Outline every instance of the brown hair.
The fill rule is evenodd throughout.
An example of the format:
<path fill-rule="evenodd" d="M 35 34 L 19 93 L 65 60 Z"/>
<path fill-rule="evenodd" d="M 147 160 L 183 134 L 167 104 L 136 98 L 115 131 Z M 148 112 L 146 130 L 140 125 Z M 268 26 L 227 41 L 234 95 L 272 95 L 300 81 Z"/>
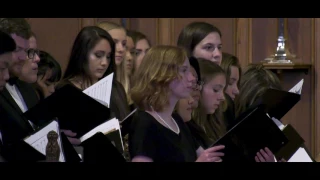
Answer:
<path fill-rule="evenodd" d="M 231 73 L 231 67 L 237 67 L 239 71 L 239 80 L 237 84 L 238 89 L 240 86 L 241 75 L 242 71 L 241 66 L 237 57 L 231 54 L 224 52 L 222 52 L 222 61 L 220 65 L 225 72 L 226 73 L 226 77 L 227 83 L 225 88 L 225 92 L 229 84 Z M 228 107 L 228 101 L 224 101 L 223 104 L 223 110 L 226 111 Z"/>
<path fill-rule="evenodd" d="M 219 107 L 215 112 L 214 114 L 206 114 L 201 102 L 201 98 L 200 97 L 199 106 L 193 112 L 193 120 L 206 132 L 207 138 L 209 138 L 212 142 L 215 141 L 225 134 L 226 130 L 226 126 L 223 120 L 222 108 L 221 105 Z M 201 79 L 206 84 L 217 76 L 222 75 L 226 76 L 224 71 L 220 66 L 213 62 L 199 58 L 198 59 L 200 69 Z"/>
<path fill-rule="evenodd" d="M 247 70 L 246 70 L 242 76 L 240 84 L 240 88 L 241 90 L 239 94 L 236 98 L 235 101 L 236 117 L 237 117 L 247 110 L 250 106 L 254 104 L 258 98 L 260 98 L 267 89 L 272 88 L 280 90 L 282 89 L 280 81 L 276 75 L 271 71 L 266 69 L 261 65 L 250 65 Z"/>
<path fill-rule="evenodd" d="M 149 46 L 151 46 L 151 44 L 148 38 L 147 37 L 147 36 L 140 32 L 139 31 L 127 30 L 127 36 L 131 37 L 135 45 L 136 45 L 137 42 L 144 39 L 148 42 Z"/>
<path fill-rule="evenodd" d="M 221 31 L 215 26 L 211 24 L 204 22 L 192 22 L 183 28 L 179 35 L 177 43 L 178 46 L 183 47 L 187 50 L 188 56 L 189 57 L 193 56 L 193 52 L 196 46 L 209 34 L 213 32 L 215 32 L 222 36 Z"/>
<path fill-rule="evenodd" d="M 225 72 L 227 77 L 227 82 L 229 82 L 231 74 L 231 67 L 233 66 L 238 68 L 239 70 L 239 80 L 237 85 L 239 88 L 240 84 L 241 75 L 242 71 L 241 66 L 237 57 L 231 54 L 224 52 L 222 52 L 222 60 L 221 65 L 220 65 Z"/>
<path fill-rule="evenodd" d="M 155 111 L 162 111 L 169 103 L 169 85 L 171 81 L 177 78 L 180 78 L 178 70 L 179 66 L 183 65 L 187 57 L 185 50 L 181 48 L 173 46 L 166 45 L 162 45 L 153 47 L 147 52 L 142 62 L 140 68 L 136 72 L 133 77 L 133 86 L 131 90 L 131 97 L 134 103 L 141 109 L 146 110 L 150 109 L 149 104 L 153 107 Z"/>
<path fill-rule="evenodd" d="M 30 26 L 26 19 L 22 18 L 0 18 L 0 30 L 8 34 L 16 34 L 16 35 L 26 39 L 29 39 L 32 35 Z"/>

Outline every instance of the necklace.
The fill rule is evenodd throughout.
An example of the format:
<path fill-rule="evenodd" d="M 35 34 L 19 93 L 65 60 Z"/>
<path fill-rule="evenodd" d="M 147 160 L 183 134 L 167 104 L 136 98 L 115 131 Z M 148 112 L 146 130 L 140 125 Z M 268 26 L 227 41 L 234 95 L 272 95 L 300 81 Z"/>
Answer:
<path fill-rule="evenodd" d="M 172 120 L 176 126 L 178 130 L 177 131 L 177 132 L 172 129 L 174 128 L 171 128 L 163 118 L 155 111 L 154 110 L 152 106 L 150 106 L 153 112 L 156 113 L 156 114 L 161 121 L 171 130 L 177 134 L 181 133 L 180 132 L 180 129 L 175 120 L 171 117 Z"/>

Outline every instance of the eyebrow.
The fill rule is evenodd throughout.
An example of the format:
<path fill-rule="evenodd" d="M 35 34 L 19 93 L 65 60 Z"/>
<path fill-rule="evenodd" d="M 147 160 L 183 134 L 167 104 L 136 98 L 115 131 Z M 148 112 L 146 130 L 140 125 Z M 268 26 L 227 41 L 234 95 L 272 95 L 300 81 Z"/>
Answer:
<path fill-rule="evenodd" d="M 223 85 L 219 84 L 214 85 L 215 89 L 216 87 L 223 88 Z"/>
<path fill-rule="evenodd" d="M 206 45 L 210 45 L 215 46 L 215 44 L 211 43 L 205 43 L 204 46 Z M 218 46 L 222 46 L 222 43 L 221 43 L 219 44 L 218 45 Z"/>
<path fill-rule="evenodd" d="M 98 50 L 93 53 L 105 53 L 105 51 L 103 50 Z"/>

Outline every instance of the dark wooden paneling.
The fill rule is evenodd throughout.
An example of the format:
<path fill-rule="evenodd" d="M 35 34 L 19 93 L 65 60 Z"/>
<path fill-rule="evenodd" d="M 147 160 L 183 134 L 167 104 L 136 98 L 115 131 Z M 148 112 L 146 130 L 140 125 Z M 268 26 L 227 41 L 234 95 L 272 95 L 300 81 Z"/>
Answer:
<path fill-rule="evenodd" d="M 98 23 L 102 21 L 108 21 L 116 23 L 120 25 L 121 25 L 121 18 L 97 18 L 97 23 Z"/>
<path fill-rule="evenodd" d="M 277 22 L 278 22 L 276 18 L 253 18 L 252 21 L 252 62 L 256 63 L 261 61 L 270 56 L 270 55 L 275 53 L 277 42 L 277 35 L 278 37 L 277 30 Z"/>
<path fill-rule="evenodd" d="M 129 22 L 129 29 L 139 31 L 144 34 L 148 37 L 151 43 L 151 45 L 156 45 L 157 41 L 157 18 L 127 18 L 129 19 L 128 24 Z"/>
<path fill-rule="evenodd" d="M 70 52 L 74 41 L 81 27 L 80 26 L 81 22 L 81 18 L 31 18 L 27 20 L 30 22 L 32 29 L 36 35 L 39 49 L 44 50 L 50 53 L 60 63 L 63 73 L 67 65 Z"/>

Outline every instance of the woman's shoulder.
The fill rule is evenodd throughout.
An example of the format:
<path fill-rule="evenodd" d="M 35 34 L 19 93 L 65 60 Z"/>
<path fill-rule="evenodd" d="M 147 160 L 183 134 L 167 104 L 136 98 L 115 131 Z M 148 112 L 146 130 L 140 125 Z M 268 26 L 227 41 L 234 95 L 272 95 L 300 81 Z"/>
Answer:
<path fill-rule="evenodd" d="M 137 110 L 134 115 L 131 124 L 131 128 L 132 126 L 133 130 L 144 131 L 149 131 L 149 130 L 153 131 L 152 129 L 156 128 L 155 118 L 152 115 L 145 111 L 141 110 Z"/>

